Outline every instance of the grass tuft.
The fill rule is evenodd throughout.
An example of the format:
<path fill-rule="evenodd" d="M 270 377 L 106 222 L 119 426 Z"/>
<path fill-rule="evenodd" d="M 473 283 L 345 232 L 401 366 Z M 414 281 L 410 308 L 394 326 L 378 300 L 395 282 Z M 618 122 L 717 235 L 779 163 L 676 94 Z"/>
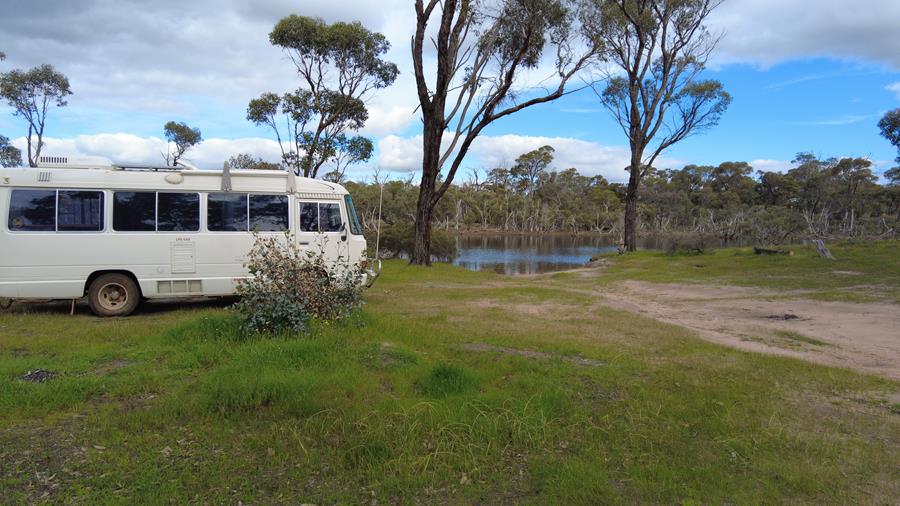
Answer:
<path fill-rule="evenodd" d="M 418 386 L 422 393 L 430 397 L 441 398 L 452 395 L 461 394 L 472 390 L 476 388 L 478 383 L 475 377 L 468 371 L 460 367 L 447 364 L 439 364 L 431 369 L 427 375 L 418 382 Z"/>

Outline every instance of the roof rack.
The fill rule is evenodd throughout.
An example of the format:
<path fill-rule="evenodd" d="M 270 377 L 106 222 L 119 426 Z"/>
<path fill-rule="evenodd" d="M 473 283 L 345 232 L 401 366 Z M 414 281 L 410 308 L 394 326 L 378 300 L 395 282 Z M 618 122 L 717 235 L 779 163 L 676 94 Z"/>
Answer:
<path fill-rule="evenodd" d="M 149 171 L 177 171 L 182 170 L 186 167 L 174 166 L 163 166 L 147 165 L 125 164 L 114 164 L 113 167 L 119 170 L 126 170 Z"/>

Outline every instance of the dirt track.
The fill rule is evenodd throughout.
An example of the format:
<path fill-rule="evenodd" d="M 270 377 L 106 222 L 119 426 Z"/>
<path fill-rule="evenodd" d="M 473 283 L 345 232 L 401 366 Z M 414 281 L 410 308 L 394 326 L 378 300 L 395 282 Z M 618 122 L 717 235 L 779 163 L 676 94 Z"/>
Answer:
<path fill-rule="evenodd" d="M 853 303 L 784 299 L 784 293 L 741 287 L 683 284 L 658 284 L 628 280 L 603 293 L 607 305 L 692 329 L 704 339 L 746 350 L 788 356 L 825 364 L 839 366 L 900 380 L 900 306 L 884 303 Z"/>

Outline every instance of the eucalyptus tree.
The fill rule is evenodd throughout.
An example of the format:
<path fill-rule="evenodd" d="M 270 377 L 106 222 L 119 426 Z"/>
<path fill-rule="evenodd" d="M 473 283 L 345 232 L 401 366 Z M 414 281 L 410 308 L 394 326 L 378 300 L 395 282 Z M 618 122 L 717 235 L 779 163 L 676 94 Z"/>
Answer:
<path fill-rule="evenodd" d="M 878 126 L 882 136 L 886 138 L 898 151 L 898 155 L 895 161 L 900 165 L 900 107 L 887 112 L 879 121 Z"/>
<path fill-rule="evenodd" d="M 586 7 L 582 16 L 585 33 L 603 48 L 610 65 L 603 70 L 608 79 L 602 89 L 594 88 L 600 100 L 627 136 L 630 149 L 629 178 L 625 198 L 624 245 L 629 252 L 636 249 L 638 191 L 641 181 L 652 169 L 659 156 L 668 148 L 691 135 L 716 125 L 732 100 L 719 81 L 700 79 L 701 74 L 720 37 L 708 31 L 705 22 L 712 11 L 722 0 L 585 0 Z"/>
<path fill-rule="evenodd" d="M 416 28 L 411 41 L 412 57 L 423 126 L 423 162 L 417 205 L 414 246 L 409 263 L 430 266 L 432 221 L 435 208 L 452 183 L 471 145 L 488 125 L 528 107 L 558 99 L 572 90 L 570 84 L 587 67 L 597 60 L 600 48 L 593 40 L 583 40 L 579 32 L 574 0 L 502 0 L 493 2 L 474 0 L 415 0 Z M 525 89 L 523 74 L 536 70 L 547 60 L 554 68 L 546 87 Z"/>
<path fill-rule="evenodd" d="M 66 97 L 72 94 L 69 82 L 65 75 L 57 71 L 49 63 L 24 71 L 17 69 L 0 74 L 0 97 L 6 100 L 14 115 L 24 118 L 28 125 L 28 132 L 26 137 L 28 162 L 29 166 L 36 167 L 44 144 L 43 140 L 47 117 L 51 107 L 62 107 L 67 105 Z"/>
<path fill-rule="evenodd" d="M 185 153 L 191 148 L 202 141 L 201 131 L 197 128 L 193 128 L 182 122 L 169 121 L 164 126 L 164 134 L 166 139 L 169 144 L 174 144 L 174 150 L 169 149 L 164 155 L 167 165 L 176 166 Z"/>
<path fill-rule="evenodd" d="M 15 167 L 21 165 L 22 162 L 21 157 L 21 151 L 17 148 L 11 145 L 8 138 L 0 134 L 0 166 L 5 167 Z M 0 51 L 0 61 L 5 60 L 6 56 L 4 52 Z"/>
<path fill-rule="evenodd" d="M 11 145 L 8 138 L 0 134 L 0 166 L 5 167 L 17 167 L 22 164 L 21 151 L 16 147 Z"/>
<path fill-rule="evenodd" d="M 285 166 L 299 175 L 315 178 L 322 167 L 331 164 L 341 175 L 347 164 L 368 160 L 372 153 L 370 140 L 357 136 L 348 136 L 347 132 L 355 132 L 362 128 L 369 116 L 365 102 L 375 91 L 393 84 L 399 72 L 395 64 L 381 58 L 391 45 L 382 34 L 371 32 L 358 22 L 326 24 L 322 19 L 292 15 L 280 20 L 269 35 L 270 43 L 282 48 L 296 69 L 302 85 L 297 90 L 283 94 L 265 93 L 249 102 L 246 119 L 256 124 L 272 128 L 281 149 Z"/>

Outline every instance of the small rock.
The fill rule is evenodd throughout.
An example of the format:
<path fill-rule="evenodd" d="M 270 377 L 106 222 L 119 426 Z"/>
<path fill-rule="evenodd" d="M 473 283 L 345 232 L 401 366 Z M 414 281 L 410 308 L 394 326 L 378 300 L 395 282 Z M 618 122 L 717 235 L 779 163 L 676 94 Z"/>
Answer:
<path fill-rule="evenodd" d="M 24 375 L 18 378 L 23 381 L 26 381 L 36 383 L 42 383 L 54 378 L 58 376 L 58 373 L 42 369 L 38 369 L 31 371 L 29 371 Z"/>

